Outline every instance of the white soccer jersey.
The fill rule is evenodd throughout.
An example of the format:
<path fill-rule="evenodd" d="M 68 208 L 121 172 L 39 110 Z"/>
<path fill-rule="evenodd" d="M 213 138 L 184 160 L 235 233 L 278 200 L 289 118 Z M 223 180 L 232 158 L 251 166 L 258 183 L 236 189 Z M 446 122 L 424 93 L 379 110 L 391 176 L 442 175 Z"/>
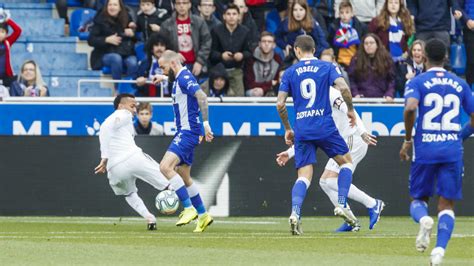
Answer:
<path fill-rule="evenodd" d="M 354 111 L 356 115 L 356 126 L 352 127 L 350 125 L 349 119 L 347 116 L 348 108 L 339 90 L 338 90 L 330 86 L 330 101 L 332 108 L 332 113 L 333 119 L 340 134 L 347 142 L 347 138 L 357 133 L 359 135 L 360 135 L 367 131 L 364 125 L 356 111 Z"/>
<path fill-rule="evenodd" d="M 127 110 L 117 110 L 109 116 L 102 124 L 100 128 L 99 138 L 100 142 L 101 158 L 108 158 L 107 169 L 108 170 L 117 164 L 127 159 L 137 152 L 141 152 L 141 149 L 136 145 L 134 140 L 135 132 L 134 126 L 132 121 L 133 117 L 132 113 Z"/>

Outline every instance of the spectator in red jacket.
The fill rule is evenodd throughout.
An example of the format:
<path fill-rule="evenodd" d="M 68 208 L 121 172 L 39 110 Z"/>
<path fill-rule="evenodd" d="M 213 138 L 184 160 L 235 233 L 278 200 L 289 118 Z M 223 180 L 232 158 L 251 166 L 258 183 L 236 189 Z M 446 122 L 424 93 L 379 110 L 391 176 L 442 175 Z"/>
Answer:
<path fill-rule="evenodd" d="M 10 18 L 5 14 L 7 20 L 0 24 L 0 80 L 4 86 L 9 87 L 11 82 L 14 81 L 14 73 L 11 65 L 10 52 L 11 47 L 16 40 L 20 37 L 22 31 L 19 25 L 18 25 Z M 9 25 L 13 30 L 12 34 L 8 35 L 8 29 Z"/>
<path fill-rule="evenodd" d="M 276 96 L 271 88 L 278 83 L 278 75 L 282 60 L 274 51 L 275 45 L 275 37 L 272 33 L 264 31 L 262 32 L 258 46 L 253 53 L 253 56 L 247 60 L 245 67 L 245 74 L 246 96 L 253 96 L 257 97 L 266 96 Z"/>

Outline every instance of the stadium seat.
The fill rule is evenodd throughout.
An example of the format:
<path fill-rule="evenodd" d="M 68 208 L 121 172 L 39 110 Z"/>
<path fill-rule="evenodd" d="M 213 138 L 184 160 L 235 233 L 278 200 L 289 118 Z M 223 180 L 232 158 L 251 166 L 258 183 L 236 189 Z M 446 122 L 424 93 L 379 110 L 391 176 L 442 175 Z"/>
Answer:
<path fill-rule="evenodd" d="M 22 18 L 15 18 L 15 20 L 21 27 L 23 31 L 22 34 L 24 36 L 31 37 L 35 36 L 48 37 L 57 37 L 64 36 L 64 19 L 40 18 L 20 17 Z"/>
<path fill-rule="evenodd" d="M 284 52 L 283 51 L 280 47 L 276 46 L 274 49 L 274 52 L 279 55 L 282 60 L 285 58 Z"/>
<path fill-rule="evenodd" d="M 125 93 L 132 94 L 134 95 L 136 91 L 135 87 L 130 83 L 119 83 L 117 89 L 118 94 Z M 127 78 L 123 78 L 123 80 L 133 80 L 133 78 L 129 77 L 125 77 Z"/>
<path fill-rule="evenodd" d="M 22 37 L 12 46 L 14 50 L 17 49 L 16 46 L 23 46 L 21 50 L 23 52 L 27 51 L 31 53 L 38 53 L 36 52 L 45 53 L 75 53 L 76 49 L 77 41 L 76 37 L 39 37 Z M 19 49 L 15 51 L 20 51 Z"/>
<path fill-rule="evenodd" d="M 83 5 L 83 3 L 79 0 L 68 0 L 67 2 L 69 7 L 82 7 Z M 57 1 L 55 0 L 48 0 L 46 2 L 50 3 L 54 3 Z"/>
<path fill-rule="evenodd" d="M 18 18 L 23 18 L 27 17 L 32 18 L 52 18 L 54 5 L 50 3 L 26 3 L 22 2 L 20 3 L 16 3 L 19 1 L 15 2 L 1 4 L 3 8 L 9 10 L 12 16 L 15 20 Z"/>
<path fill-rule="evenodd" d="M 39 0 L 21 0 L 22 3 L 40 3 L 43 1 Z M 16 3 L 19 1 L 17 0 L 2 0 L 3 3 Z M 0 6 L 2 5 L 1 3 Z"/>
<path fill-rule="evenodd" d="M 55 70 L 47 73 L 45 80 L 48 80 L 48 85 L 51 95 L 52 96 L 69 97 L 73 97 L 77 96 L 77 91 L 78 81 L 81 79 L 100 79 L 101 75 L 101 71 L 75 70 Z M 81 96 L 110 96 L 110 89 L 105 89 L 100 87 L 101 83 L 83 83 L 81 86 Z"/>
<path fill-rule="evenodd" d="M 52 57 L 52 53 L 31 53 L 27 52 L 25 53 L 19 53 L 15 54 L 12 58 L 12 65 L 14 69 L 19 69 L 24 61 L 31 59 L 36 61 L 40 67 L 41 71 L 64 70 L 87 70 L 88 63 L 86 54 L 66 53 L 55 53 Z"/>
<path fill-rule="evenodd" d="M 135 45 L 135 49 L 137 60 L 140 61 L 144 60 L 146 56 L 145 49 L 144 51 L 145 46 L 144 43 L 138 43 Z"/>
<path fill-rule="evenodd" d="M 122 2 L 126 5 L 131 6 L 138 6 L 140 1 L 138 0 L 125 0 Z"/>
<path fill-rule="evenodd" d="M 111 74 L 111 70 L 110 67 L 107 66 L 103 66 L 102 69 L 102 73 L 106 75 L 110 75 Z"/>
<path fill-rule="evenodd" d="M 465 47 L 463 43 L 453 43 L 450 48 L 450 55 L 451 53 L 450 61 L 452 68 L 455 73 L 459 75 L 463 75 L 465 72 L 467 59 Z"/>
<path fill-rule="evenodd" d="M 84 27 L 91 22 L 96 14 L 96 11 L 92 9 L 81 8 L 76 10 L 71 14 L 70 23 L 70 35 L 73 36 L 78 36 L 80 40 L 87 40 L 89 36 L 89 31 L 87 31 Z"/>
<path fill-rule="evenodd" d="M 280 23 L 280 17 L 277 10 L 276 9 L 272 9 L 267 15 L 266 20 L 266 30 L 272 33 L 275 33 Z"/>

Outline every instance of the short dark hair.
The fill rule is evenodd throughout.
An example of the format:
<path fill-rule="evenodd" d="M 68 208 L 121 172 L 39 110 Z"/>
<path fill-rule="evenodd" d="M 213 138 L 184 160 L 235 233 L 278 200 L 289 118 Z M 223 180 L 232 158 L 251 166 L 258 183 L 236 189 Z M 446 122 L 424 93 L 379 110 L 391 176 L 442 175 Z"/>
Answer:
<path fill-rule="evenodd" d="M 135 98 L 135 96 L 131 94 L 124 93 L 122 94 L 117 95 L 115 99 L 114 100 L 114 109 L 117 110 L 119 105 L 122 101 L 122 99 L 127 98 Z"/>
<path fill-rule="evenodd" d="M 447 50 L 446 46 L 443 41 L 442 41 L 438 39 L 431 39 L 426 43 L 425 50 L 425 54 L 429 62 L 434 64 L 441 65 L 442 65 L 445 59 L 446 55 L 446 50 Z"/>
<path fill-rule="evenodd" d="M 140 4 L 143 3 L 153 3 L 151 4 L 155 5 L 155 0 L 140 0 Z"/>
<path fill-rule="evenodd" d="M 142 110 L 147 110 L 151 113 L 153 113 L 153 109 L 152 105 L 148 102 L 140 102 L 137 108 L 137 112 L 144 111 Z"/>
<path fill-rule="evenodd" d="M 274 34 L 268 31 L 263 31 L 260 35 L 260 39 L 258 40 L 262 40 L 263 37 L 267 37 L 268 36 L 272 37 L 275 42 L 275 40 L 276 38 Z"/>
<path fill-rule="evenodd" d="M 296 40 L 294 44 L 295 49 L 296 47 L 300 48 L 303 52 L 313 52 L 313 48 L 314 50 L 316 47 L 315 43 L 312 37 L 308 35 L 299 35 L 296 39 Z"/>
<path fill-rule="evenodd" d="M 224 11 L 225 14 L 227 11 L 231 9 L 235 9 L 236 10 L 238 14 L 240 14 L 240 10 L 237 5 L 233 4 L 235 3 L 232 3 L 228 4 Z"/>
<path fill-rule="evenodd" d="M 339 11 L 343 9 L 344 8 L 351 8 L 349 9 L 353 10 L 353 7 L 351 3 L 349 2 L 351 1 L 344 0 L 346 1 L 342 1 L 339 6 Z"/>

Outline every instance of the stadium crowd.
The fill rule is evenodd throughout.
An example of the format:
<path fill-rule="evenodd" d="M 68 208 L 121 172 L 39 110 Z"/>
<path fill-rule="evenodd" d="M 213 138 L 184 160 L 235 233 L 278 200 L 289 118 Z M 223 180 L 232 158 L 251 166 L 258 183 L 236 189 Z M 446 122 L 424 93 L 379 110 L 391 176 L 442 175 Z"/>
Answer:
<path fill-rule="evenodd" d="M 128 6 L 121 0 L 83 0 L 84 7 L 97 9 L 97 13 L 88 26 L 89 34 L 87 42 L 93 49 L 90 59 L 91 68 L 98 71 L 107 68 L 113 79 L 135 79 L 134 89 L 136 96 L 171 96 L 170 84 L 164 82 L 155 86 L 150 82 L 153 75 L 162 73 L 157 61 L 167 48 L 180 53 L 184 64 L 199 80 L 204 91 L 210 96 L 275 96 L 278 89 L 279 79 L 285 69 L 293 64 L 296 59 L 292 48 L 296 37 L 303 34 L 311 36 L 317 45 L 315 56 L 338 65 L 349 83 L 354 97 L 376 97 L 391 101 L 397 97 L 403 97 L 405 84 L 410 79 L 426 70 L 424 66 L 424 43 L 431 38 L 437 38 L 443 41 L 448 47 L 455 36 L 451 35 L 452 28 L 458 28 L 458 34 L 463 36 L 467 59 L 465 76 L 468 83 L 474 86 L 474 0 L 370 0 L 333 1 L 325 0 L 274 0 L 136 0 L 134 5 Z M 10 48 L 21 35 L 21 29 L 5 10 L 0 10 L 0 78 L 2 82 L 0 96 L 49 96 L 49 91 L 41 76 L 40 67 L 32 60 L 24 62 L 17 77 L 11 65 Z M 56 0 L 58 15 L 66 21 L 66 31 L 69 31 L 68 0 Z M 135 47 L 139 43 L 143 43 L 145 57 L 138 59 Z M 450 69 L 449 58 L 446 58 L 446 68 Z M 456 25 L 452 25 L 452 17 Z"/>

